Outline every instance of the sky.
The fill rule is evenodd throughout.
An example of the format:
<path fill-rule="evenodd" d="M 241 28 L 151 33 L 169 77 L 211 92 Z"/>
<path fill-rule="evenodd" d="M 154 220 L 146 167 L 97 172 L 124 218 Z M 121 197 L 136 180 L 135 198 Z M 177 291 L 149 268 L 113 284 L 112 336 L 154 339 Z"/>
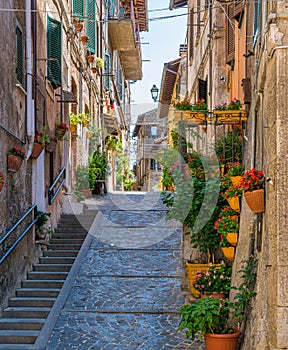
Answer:
<path fill-rule="evenodd" d="M 185 8 L 169 11 L 169 0 L 148 0 L 148 17 L 149 21 L 148 26 L 148 32 L 141 32 L 141 43 L 143 76 L 142 80 L 131 85 L 131 104 L 147 104 L 151 105 L 151 108 L 155 108 L 156 104 L 153 106 L 150 90 L 154 83 L 159 89 L 160 87 L 164 63 L 171 61 L 179 57 L 179 50 L 180 44 L 184 44 L 186 35 L 187 25 L 187 8 Z M 160 18 L 163 17 L 179 15 L 184 13 L 185 15 L 168 19 Z"/>

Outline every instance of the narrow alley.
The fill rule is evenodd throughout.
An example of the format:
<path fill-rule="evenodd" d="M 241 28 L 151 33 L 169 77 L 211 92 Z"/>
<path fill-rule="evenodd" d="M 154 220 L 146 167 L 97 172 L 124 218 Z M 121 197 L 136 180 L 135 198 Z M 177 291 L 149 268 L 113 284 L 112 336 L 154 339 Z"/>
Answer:
<path fill-rule="evenodd" d="M 89 211 L 97 209 L 97 214 L 84 244 L 57 300 L 54 305 L 35 345 L 36 349 L 109 349 L 114 350 L 155 349 L 204 349 L 203 343 L 197 341 L 192 344 L 185 340 L 185 333 L 176 331 L 179 320 L 177 313 L 185 298 L 181 293 L 181 225 L 165 221 L 165 208 L 159 198 L 159 193 L 148 193 L 146 194 L 110 194 L 103 198 L 86 200 Z"/>

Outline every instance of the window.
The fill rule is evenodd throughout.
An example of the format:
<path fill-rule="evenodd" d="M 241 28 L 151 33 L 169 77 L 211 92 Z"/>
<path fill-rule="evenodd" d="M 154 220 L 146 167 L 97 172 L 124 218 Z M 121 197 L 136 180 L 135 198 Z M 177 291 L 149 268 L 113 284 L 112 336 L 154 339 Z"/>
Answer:
<path fill-rule="evenodd" d="M 226 36 L 225 34 L 226 42 L 226 63 L 230 65 L 232 65 L 234 61 L 235 55 L 235 27 L 233 18 L 234 14 L 234 3 L 232 3 L 226 7 L 227 12 L 226 23 Z"/>
<path fill-rule="evenodd" d="M 261 14 L 261 0 L 256 0 L 254 3 L 254 20 L 253 37 L 253 43 L 255 44 L 256 41 L 258 36 L 260 26 Z"/>
<path fill-rule="evenodd" d="M 117 84 L 119 97 L 122 102 L 123 98 L 123 83 L 122 70 L 119 66 L 118 73 L 118 75 Z"/>
<path fill-rule="evenodd" d="M 97 36 L 96 29 L 96 0 L 87 0 L 87 16 L 86 29 L 86 33 L 89 38 L 87 45 L 87 49 L 92 53 L 96 53 L 96 34 Z"/>
<path fill-rule="evenodd" d="M 24 54 L 23 39 L 23 34 L 21 29 L 20 29 L 18 25 L 16 28 L 16 60 L 17 58 L 16 67 L 16 77 L 18 82 L 22 85 L 24 85 L 24 65 L 23 58 Z"/>
<path fill-rule="evenodd" d="M 47 78 L 51 83 L 53 88 L 55 89 L 61 86 L 61 23 L 54 19 L 48 16 L 47 21 L 47 55 L 48 59 L 47 64 Z"/>
<path fill-rule="evenodd" d="M 152 137 L 156 137 L 157 135 L 157 127 L 155 126 L 151 126 L 151 135 Z"/>
<path fill-rule="evenodd" d="M 111 74 L 111 64 L 110 55 L 111 54 L 105 53 L 104 62 L 104 89 L 105 87 L 106 91 L 110 91 L 110 78 L 109 74 Z"/>
<path fill-rule="evenodd" d="M 194 54 L 194 18 L 193 7 L 190 11 L 189 16 L 189 21 L 188 23 L 189 27 L 188 32 L 189 30 L 189 60 L 191 60 L 193 58 Z"/>
<path fill-rule="evenodd" d="M 84 16 L 84 0 L 73 0 L 73 14 L 82 19 Z"/>
<path fill-rule="evenodd" d="M 198 79 L 198 98 L 200 99 L 204 99 L 207 104 L 207 80 Z"/>

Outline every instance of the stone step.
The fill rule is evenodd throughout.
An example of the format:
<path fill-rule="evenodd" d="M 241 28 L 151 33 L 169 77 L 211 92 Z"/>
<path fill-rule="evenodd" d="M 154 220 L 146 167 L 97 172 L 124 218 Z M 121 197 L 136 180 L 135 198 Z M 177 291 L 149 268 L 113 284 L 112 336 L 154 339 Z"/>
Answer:
<path fill-rule="evenodd" d="M 21 343 L 28 344 L 33 344 L 39 334 L 39 331 L 31 330 L 0 330 L 0 343 L 5 344 L 23 344 Z"/>
<path fill-rule="evenodd" d="M 61 247 L 64 243 L 65 245 L 69 244 L 73 244 L 73 245 L 77 244 L 82 245 L 84 241 L 83 239 L 79 238 L 74 238 L 72 239 L 68 237 L 66 238 L 54 238 L 51 240 L 50 241 L 49 245 L 53 244 L 61 245 Z"/>
<path fill-rule="evenodd" d="M 16 291 L 16 296 L 19 297 L 25 297 L 44 298 L 56 298 L 58 295 L 61 289 L 59 288 L 21 288 Z"/>
<path fill-rule="evenodd" d="M 86 238 L 87 234 L 87 232 L 80 233 L 73 231 L 75 232 L 68 232 L 58 231 L 53 237 L 53 239 L 80 239 L 84 240 Z"/>
<path fill-rule="evenodd" d="M 68 272 L 50 272 L 36 271 L 32 271 L 27 274 L 27 278 L 30 280 L 65 280 L 68 274 Z"/>
<path fill-rule="evenodd" d="M 33 345 L 29 344 L 0 344 L 0 350 L 20 350 L 18 349 L 23 350 L 33 350 Z"/>
<path fill-rule="evenodd" d="M 9 307 L 4 310 L 3 314 L 4 318 L 47 318 L 51 309 L 52 308 L 36 307 Z"/>
<path fill-rule="evenodd" d="M 56 299 L 57 298 L 47 298 L 41 297 L 43 298 L 25 297 L 14 297 L 9 299 L 9 306 L 12 307 L 52 307 Z"/>
<path fill-rule="evenodd" d="M 74 263 L 75 259 L 75 257 L 41 257 L 40 259 L 40 263 L 43 264 L 65 264 L 72 265 Z"/>
<path fill-rule="evenodd" d="M 63 250 L 48 250 L 44 251 L 44 256 L 47 257 L 76 257 L 79 251 L 80 250 L 67 250 L 61 249 Z"/>
<path fill-rule="evenodd" d="M 53 264 L 51 260 L 51 264 L 42 264 L 44 263 L 39 264 L 35 264 L 33 268 L 35 272 L 36 271 L 40 271 L 45 272 L 43 271 L 62 272 L 69 272 L 69 271 L 71 268 L 72 264 Z"/>
<path fill-rule="evenodd" d="M 55 289 L 55 288 L 57 289 L 61 288 L 64 282 L 64 280 L 26 280 L 22 281 L 22 288 L 32 288 Z"/>
<path fill-rule="evenodd" d="M 77 250 L 79 251 L 82 245 L 83 244 L 58 244 L 60 245 L 56 244 L 49 244 L 49 249 L 47 250 Z"/>
<path fill-rule="evenodd" d="M 60 224 L 55 230 L 55 235 L 62 234 L 66 234 L 73 235 L 71 234 L 80 235 L 87 235 L 88 230 L 82 226 L 80 227 L 71 227 L 66 226 L 66 225 L 62 227 Z"/>
<path fill-rule="evenodd" d="M 45 318 L 14 318 L 4 318 L 0 319 L 0 329 L 3 330 L 13 330 L 11 329 L 18 330 L 41 330 L 42 327 L 46 320 Z"/>

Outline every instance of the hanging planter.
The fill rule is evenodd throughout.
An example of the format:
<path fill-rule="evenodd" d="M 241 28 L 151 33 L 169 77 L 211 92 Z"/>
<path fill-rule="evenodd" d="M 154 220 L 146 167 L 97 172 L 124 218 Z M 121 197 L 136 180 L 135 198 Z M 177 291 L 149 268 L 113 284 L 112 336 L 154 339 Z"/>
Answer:
<path fill-rule="evenodd" d="M 86 132 L 86 137 L 89 138 L 91 138 L 93 134 L 93 132 L 89 130 Z"/>
<path fill-rule="evenodd" d="M 91 70 L 93 74 L 96 74 L 97 72 L 97 67 L 93 66 L 92 68 L 91 66 Z"/>
<path fill-rule="evenodd" d="M 9 154 L 7 157 L 7 168 L 8 172 L 17 172 L 21 166 L 23 158 L 22 160 L 22 158 L 18 156 L 12 155 Z"/>
<path fill-rule="evenodd" d="M 85 35 L 83 35 L 83 37 L 82 35 L 80 39 L 82 44 L 85 45 L 86 45 L 89 39 L 89 37 Z"/>
<path fill-rule="evenodd" d="M 57 140 L 61 140 L 63 139 L 65 134 L 68 129 L 66 125 L 66 123 L 59 123 L 61 124 L 56 124 L 55 131 L 55 137 Z"/>
<path fill-rule="evenodd" d="M 87 55 L 87 59 L 88 63 L 93 63 L 94 59 L 94 55 L 89 55 L 88 57 Z"/>
<path fill-rule="evenodd" d="M 2 171 L 0 171 L 0 192 L 1 192 L 4 185 L 5 177 Z"/>
<path fill-rule="evenodd" d="M 51 140 L 49 144 L 45 145 L 45 151 L 49 152 L 47 153 L 52 153 L 56 150 L 57 142 L 56 140 Z"/>
<path fill-rule="evenodd" d="M 234 333 L 230 334 L 219 334 L 205 333 L 204 337 L 206 350 L 236 350 L 237 348 L 238 339 L 240 335 L 240 331 L 238 329 L 234 329 Z"/>
<path fill-rule="evenodd" d="M 238 212 L 240 212 L 240 201 L 238 196 L 235 196 L 231 198 L 226 198 L 230 207 L 234 210 Z"/>
<path fill-rule="evenodd" d="M 233 185 L 234 186 L 238 186 L 240 183 L 242 176 L 231 176 L 230 179 Z"/>
<path fill-rule="evenodd" d="M 247 204 L 253 213 L 260 213 L 265 212 L 265 208 L 264 189 L 259 189 L 261 190 L 255 190 L 251 192 L 244 192 L 244 196 Z"/>
<path fill-rule="evenodd" d="M 225 257 L 229 260 L 233 261 L 235 257 L 235 247 L 221 247 L 223 253 Z"/>
<path fill-rule="evenodd" d="M 78 21 L 74 23 L 74 27 L 76 32 L 81 32 L 83 28 L 83 24 L 80 22 Z"/>
<path fill-rule="evenodd" d="M 44 148 L 40 143 L 34 142 L 32 151 L 31 156 L 32 158 L 37 159 L 40 155 Z"/>
<path fill-rule="evenodd" d="M 228 234 L 227 232 L 226 238 L 228 242 L 234 246 L 237 246 L 238 240 L 238 233 L 234 232 L 229 232 Z"/>

